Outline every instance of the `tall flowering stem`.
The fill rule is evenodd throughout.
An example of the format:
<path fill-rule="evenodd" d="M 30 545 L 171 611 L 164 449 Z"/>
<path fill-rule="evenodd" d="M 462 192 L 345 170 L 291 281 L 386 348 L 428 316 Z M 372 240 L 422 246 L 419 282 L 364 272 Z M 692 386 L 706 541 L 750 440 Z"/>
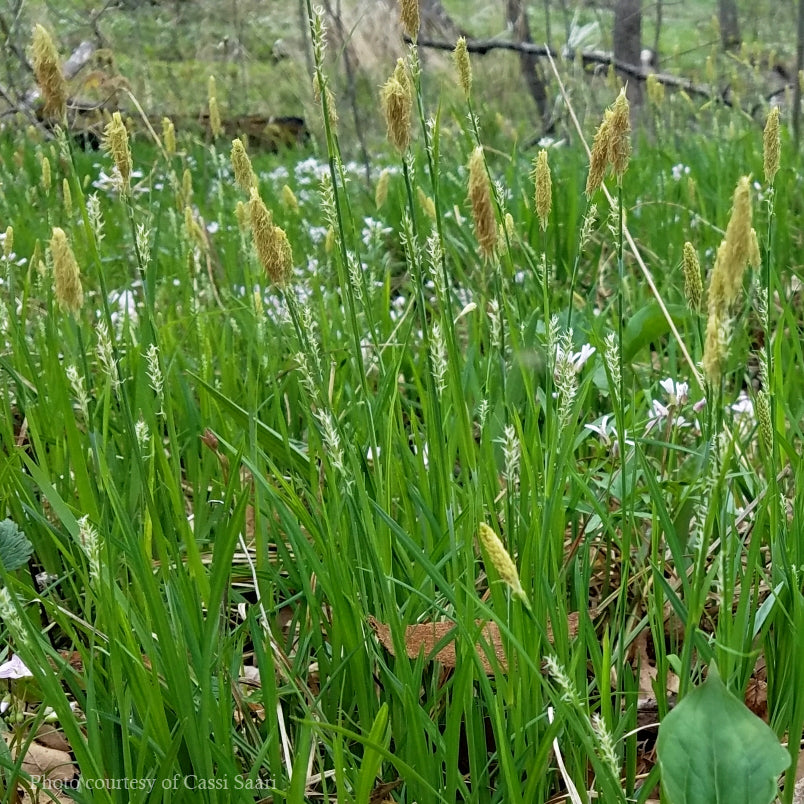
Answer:
<path fill-rule="evenodd" d="M 417 46 L 414 41 L 409 47 L 408 56 L 413 104 L 418 120 L 435 214 L 434 229 L 431 236 L 437 244 L 433 270 L 440 273 L 440 280 L 435 283 L 439 307 L 446 312 L 441 319 L 442 334 L 448 359 L 448 386 L 455 391 L 452 397 L 453 410 L 458 419 L 458 429 L 463 442 L 461 447 L 469 472 L 474 468 L 475 452 L 470 444 L 471 434 L 470 414 L 459 390 L 462 386 L 461 369 L 462 361 L 456 338 L 449 289 L 452 285 L 444 251 L 441 245 L 444 241 L 443 215 L 439 169 L 440 151 L 440 136 L 439 119 L 429 120 L 424 109 L 421 65 Z M 412 182 L 412 159 L 406 159 L 403 167 L 406 184 L 411 236 L 417 241 L 421 238 Z M 436 444 L 431 445 L 434 460 L 445 461 L 442 427 L 441 402 L 437 393 L 430 393 L 434 406 L 431 416 L 436 433 Z M 424 305 L 424 291 L 425 277 L 419 272 L 416 284 L 422 315 L 426 309 Z M 463 85 L 466 92 L 471 86 L 471 72 L 468 60 L 461 57 L 464 73 Z M 439 494 L 446 507 L 449 484 L 439 472 Z M 423 319 L 422 326 L 427 352 L 431 353 L 429 329 L 431 324 Z"/>
<path fill-rule="evenodd" d="M 347 231 L 345 222 L 349 209 L 348 197 L 342 190 L 346 182 L 336 133 L 337 115 L 332 94 L 324 68 L 324 55 L 326 46 L 323 9 L 319 7 L 313 7 L 311 0 L 305 0 L 310 30 L 314 61 L 314 92 L 321 105 L 324 129 L 327 146 L 329 179 L 324 204 L 330 225 L 337 235 L 338 256 L 336 260 L 339 282 L 345 299 L 353 345 L 353 358 L 356 362 L 363 396 L 367 403 L 371 396 L 363 350 L 363 339 L 367 333 L 376 354 L 381 354 L 369 304 L 362 306 L 367 318 L 368 334 L 358 320 L 355 289 L 347 270 L 350 259 L 360 261 L 359 253 L 349 255 L 347 247 Z M 374 414 L 370 404 L 366 404 L 365 410 L 369 420 L 368 435 L 372 454 L 379 454 Z M 381 466 L 378 460 L 376 471 L 381 474 Z"/>
<path fill-rule="evenodd" d="M 771 423 L 775 423 L 775 392 L 770 386 L 773 376 L 773 343 L 770 322 L 770 304 L 774 296 L 774 273 L 772 269 L 772 249 L 774 233 L 775 211 L 775 192 L 774 181 L 780 165 L 781 142 L 780 137 L 780 113 L 778 105 L 772 109 L 767 119 L 763 140 L 763 163 L 765 179 L 768 186 L 768 191 L 766 196 L 768 221 L 767 226 L 764 273 L 764 288 L 765 300 L 762 324 L 765 331 L 765 380 L 768 386 L 763 389 L 769 396 Z M 775 461 L 775 444 L 771 444 L 771 456 Z"/>

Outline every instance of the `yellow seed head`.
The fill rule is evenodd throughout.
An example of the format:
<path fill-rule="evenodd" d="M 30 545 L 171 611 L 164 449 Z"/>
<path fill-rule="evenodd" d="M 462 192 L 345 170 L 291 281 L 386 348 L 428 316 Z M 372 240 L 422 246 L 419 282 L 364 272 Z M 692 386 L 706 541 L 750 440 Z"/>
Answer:
<path fill-rule="evenodd" d="M 3 255 L 4 259 L 8 260 L 13 251 L 14 233 L 13 227 L 9 225 L 6 230 L 5 237 L 3 244 Z"/>
<path fill-rule="evenodd" d="M 434 202 L 422 189 L 423 188 L 417 186 L 417 194 L 419 202 L 428 218 L 434 221 L 436 220 L 436 210 Z"/>
<path fill-rule="evenodd" d="M 132 170 L 132 162 L 128 138 L 128 132 L 119 112 L 114 112 L 111 120 L 104 129 L 104 148 L 112 157 L 120 177 L 121 183 L 121 193 L 124 197 L 130 194 L 130 178 Z"/>
<path fill-rule="evenodd" d="M 330 226 L 327 231 L 325 238 L 325 251 L 327 255 L 330 255 L 333 251 L 335 249 L 337 240 L 336 235 L 334 228 Z"/>
<path fill-rule="evenodd" d="M 222 127 L 220 113 L 217 101 L 215 80 L 214 76 L 210 76 L 208 82 L 208 98 L 209 118 L 210 132 L 214 141 L 221 135 Z"/>
<path fill-rule="evenodd" d="M 259 260 L 270 279 L 279 286 L 286 286 L 291 277 L 293 263 L 292 252 L 286 233 L 279 227 L 275 226 L 271 215 L 261 198 L 256 188 L 252 188 L 249 206 L 249 213 L 252 235 Z"/>
<path fill-rule="evenodd" d="M 762 445 L 768 454 L 772 454 L 774 441 L 770 401 L 768 394 L 765 390 L 760 390 L 757 395 L 755 403 L 755 408 L 758 425 L 758 430 Z"/>
<path fill-rule="evenodd" d="M 463 36 L 458 39 L 454 52 L 454 58 L 460 84 L 466 97 L 470 96 L 472 80 L 472 75 L 471 64 L 467 48 L 466 40 Z"/>
<path fill-rule="evenodd" d="M 608 109 L 604 112 L 604 117 L 595 134 L 591 151 L 590 164 L 585 191 L 587 197 L 591 197 L 600 187 L 604 178 L 607 165 L 609 133 L 612 114 Z"/>
<path fill-rule="evenodd" d="M 173 156 L 176 152 L 176 147 L 175 130 L 173 122 L 168 117 L 164 117 L 162 120 L 163 144 L 166 152 L 169 156 Z"/>
<path fill-rule="evenodd" d="M 34 249 L 29 263 L 37 270 L 40 276 L 45 274 L 45 266 L 42 257 L 42 246 L 38 238 L 35 243 Z"/>
<path fill-rule="evenodd" d="M 706 378 L 712 386 L 717 386 L 721 380 L 724 362 L 728 352 L 728 321 L 722 308 L 711 308 L 708 315 L 702 364 Z"/>
<path fill-rule="evenodd" d="M 388 190 L 390 179 L 390 172 L 385 168 L 381 173 L 378 179 L 375 191 L 375 205 L 377 209 L 380 209 L 384 204 L 387 198 Z"/>
<path fill-rule="evenodd" d="M 551 174 L 546 150 L 542 149 L 535 159 L 532 175 L 535 187 L 535 206 L 542 230 L 546 230 L 552 203 L 552 185 Z"/>
<path fill-rule="evenodd" d="M 281 197 L 283 205 L 288 209 L 294 212 L 298 212 L 299 208 L 298 201 L 291 188 L 286 183 L 281 190 Z"/>
<path fill-rule="evenodd" d="M 65 177 L 62 184 L 63 201 L 66 217 L 69 218 L 72 216 L 72 205 L 71 190 L 69 180 Z"/>
<path fill-rule="evenodd" d="M 749 177 L 745 176 L 740 179 L 734 194 L 731 215 L 724 238 L 717 253 L 709 290 L 709 305 L 710 311 L 713 305 L 728 308 L 732 307 L 739 295 L 742 288 L 743 275 L 751 257 L 751 230 L 752 216 Z"/>
<path fill-rule="evenodd" d="M 79 311 L 83 303 L 83 292 L 78 265 L 65 233 L 62 229 L 55 227 L 53 230 L 50 245 L 53 263 L 55 290 L 56 298 L 61 308 L 74 314 Z"/>
<path fill-rule="evenodd" d="M 631 130 L 630 117 L 630 108 L 624 87 L 620 92 L 612 108 L 612 115 L 610 125 L 610 134 L 608 142 L 608 160 L 619 183 L 621 183 L 622 178 L 628 167 L 631 151 L 630 134 Z"/>
<path fill-rule="evenodd" d="M 238 201 L 235 208 L 236 217 L 240 231 L 245 232 L 249 227 L 249 213 L 247 205 L 243 201 Z"/>
<path fill-rule="evenodd" d="M 65 118 L 67 93 L 66 83 L 60 66 L 58 54 L 54 44 L 47 30 L 42 26 L 37 24 L 34 28 L 32 46 L 32 58 L 34 74 L 44 101 L 44 115 L 61 119 Z"/>
<path fill-rule="evenodd" d="M 647 95 L 650 103 L 656 107 L 660 107 L 664 104 L 665 96 L 665 89 L 664 84 L 657 79 L 655 74 L 651 73 L 646 77 L 646 85 Z"/>
<path fill-rule="evenodd" d="M 232 140 L 231 161 L 236 182 L 247 194 L 256 184 L 256 178 L 252 168 L 251 162 L 246 152 L 245 146 L 241 138 Z"/>
<path fill-rule="evenodd" d="M 274 282 L 280 286 L 284 286 L 289 282 L 292 275 L 293 262 L 292 249 L 286 233 L 281 227 L 274 226 L 274 246 L 275 264 L 276 268 L 275 273 L 269 275 Z"/>
<path fill-rule="evenodd" d="M 750 234 L 750 240 L 748 258 L 748 264 L 756 270 L 761 266 L 761 257 L 758 239 L 755 229 L 752 228 Z"/>
<path fill-rule="evenodd" d="M 699 261 L 697 253 L 692 243 L 686 241 L 683 247 L 683 271 L 685 284 L 684 291 L 687 302 L 690 308 L 693 312 L 700 312 L 703 290 L 703 286 Z"/>
<path fill-rule="evenodd" d="M 182 203 L 186 206 L 191 203 L 193 195 L 193 179 L 192 174 L 187 167 L 182 174 L 181 199 Z"/>
<path fill-rule="evenodd" d="M 776 105 L 771 111 L 768 117 L 764 131 L 763 143 L 764 171 L 766 182 L 771 185 L 779 168 L 781 143 L 780 140 L 779 109 Z"/>
<path fill-rule="evenodd" d="M 509 239 L 512 239 L 515 233 L 515 224 L 514 219 L 511 213 L 507 212 L 505 215 L 504 224 L 504 229 L 506 234 Z"/>
<path fill-rule="evenodd" d="M 474 223 L 476 238 L 482 255 L 486 258 L 491 258 L 494 254 L 497 241 L 497 229 L 488 176 L 486 170 L 482 147 L 478 146 L 473 150 L 469 163 L 469 173 L 468 196 L 470 201 Z"/>
<path fill-rule="evenodd" d="M 184 211 L 185 221 L 185 230 L 189 243 L 195 243 L 204 252 L 207 248 L 207 240 L 201 227 L 190 206 L 186 206 Z"/>
<path fill-rule="evenodd" d="M 502 542 L 493 529 L 484 523 L 480 523 L 478 531 L 478 538 L 488 558 L 502 581 L 510 587 L 513 595 L 521 600 L 529 608 L 528 598 L 520 582 L 516 566 Z"/>
<path fill-rule="evenodd" d="M 420 25 L 419 4 L 418 0 L 400 0 L 400 19 L 405 32 L 411 40 L 416 41 Z"/>
<path fill-rule="evenodd" d="M 399 59 L 394 73 L 383 86 L 381 90 L 381 100 L 387 124 L 388 139 L 400 153 L 404 153 L 410 144 L 411 136 L 411 116 L 413 100 L 410 83 L 405 70 L 403 61 Z"/>
<path fill-rule="evenodd" d="M 41 167 L 42 173 L 41 177 L 43 189 L 44 189 L 46 194 L 50 191 L 52 181 L 50 161 L 47 156 L 43 156 Z"/>

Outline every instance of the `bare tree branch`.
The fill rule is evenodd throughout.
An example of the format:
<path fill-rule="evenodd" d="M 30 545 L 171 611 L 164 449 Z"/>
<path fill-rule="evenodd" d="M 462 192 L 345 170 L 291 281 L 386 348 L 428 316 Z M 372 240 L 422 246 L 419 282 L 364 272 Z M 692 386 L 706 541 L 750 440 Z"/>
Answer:
<path fill-rule="evenodd" d="M 641 81 L 645 81 L 648 75 L 653 75 L 656 80 L 665 85 L 684 91 L 688 94 L 716 101 L 730 108 L 734 104 L 721 93 L 708 86 L 697 84 L 688 79 L 665 73 L 656 73 L 644 70 L 641 66 L 630 64 L 614 58 L 611 54 L 601 51 L 580 51 L 578 55 L 585 66 L 593 65 L 614 66 L 618 71 Z M 503 40 L 493 39 L 467 41 L 467 48 L 469 52 L 485 55 L 492 51 L 501 49 L 516 52 L 522 52 L 559 59 L 563 57 L 555 49 L 544 45 L 511 42 Z M 455 44 L 450 42 L 419 39 L 418 46 L 441 50 L 454 50 Z M 566 61 L 571 61 L 577 56 L 574 52 L 563 56 Z"/>

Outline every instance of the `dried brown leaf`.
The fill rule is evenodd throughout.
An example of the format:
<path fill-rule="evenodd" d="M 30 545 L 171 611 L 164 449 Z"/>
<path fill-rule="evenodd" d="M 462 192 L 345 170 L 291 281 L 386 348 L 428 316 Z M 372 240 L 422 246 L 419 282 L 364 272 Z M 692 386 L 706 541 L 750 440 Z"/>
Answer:
<path fill-rule="evenodd" d="M 69 753 L 71 749 L 69 743 L 61 730 L 56 728 L 53 724 L 45 723 L 39 729 L 35 738 L 36 742 L 50 749 L 61 751 L 65 753 Z"/>
<path fill-rule="evenodd" d="M 50 793 L 48 797 L 52 800 L 54 794 L 57 801 L 66 801 L 70 800 L 62 791 L 75 776 L 76 768 L 69 753 L 65 751 L 48 747 L 37 742 L 32 742 L 27 748 L 21 766 L 22 770 L 26 773 L 42 782 L 46 782 Z M 12 757 L 16 760 L 18 754 L 18 747 L 14 746 Z M 13 735 L 7 732 L 4 736 L 7 742 L 11 741 Z"/>
<path fill-rule="evenodd" d="M 457 662 L 455 640 L 458 633 L 456 624 L 449 622 L 428 622 L 408 626 L 405 630 L 405 654 L 412 659 L 417 659 L 422 653 L 428 661 L 437 661 L 449 669 L 454 669 Z M 478 620 L 475 624 L 480 628 L 480 638 L 475 646 L 482 667 L 487 675 L 494 675 L 494 670 L 488 657 L 485 645 L 491 648 L 501 669 L 507 671 L 507 663 L 499 628 L 495 622 Z M 373 617 L 369 617 L 368 621 L 380 642 L 392 655 L 396 656 L 390 626 L 379 622 Z M 567 624 L 570 636 L 575 636 L 578 628 L 578 613 L 568 615 Z M 548 638 L 552 640 L 552 632 L 548 624 Z"/>

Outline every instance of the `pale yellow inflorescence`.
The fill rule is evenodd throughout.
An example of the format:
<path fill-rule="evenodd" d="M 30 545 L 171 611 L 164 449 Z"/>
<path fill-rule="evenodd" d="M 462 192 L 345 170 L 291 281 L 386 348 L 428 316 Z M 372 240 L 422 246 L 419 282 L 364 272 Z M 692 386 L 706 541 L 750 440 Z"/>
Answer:
<path fill-rule="evenodd" d="M 4 259 L 8 260 L 13 252 L 14 236 L 14 229 L 10 224 L 6 230 L 3 245 L 3 255 Z"/>
<path fill-rule="evenodd" d="M 256 186 L 256 178 L 249 158 L 242 140 L 239 138 L 232 141 L 231 160 L 234 176 L 236 182 L 244 192 L 250 193 L 251 189 Z"/>
<path fill-rule="evenodd" d="M 585 191 L 587 197 L 591 197 L 601 186 L 606 171 L 608 154 L 608 143 L 611 112 L 607 109 L 604 113 L 604 117 L 596 132 L 591 150 L 590 163 Z"/>
<path fill-rule="evenodd" d="M 50 246 L 53 263 L 55 296 L 61 308 L 74 314 L 79 311 L 83 303 L 83 292 L 78 265 L 65 233 L 61 228 L 53 227 Z"/>
<path fill-rule="evenodd" d="M 387 198 L 389 185 L 391 174 L 387 169 L 384 169 L 379 176 L 375 190 L 375 205 L 377 209 L 380 209 L 384 204 Z"/>
<path fill-rule="evenodd" d="M 607 167 L 611 166 L 619 185 L 628 167 L 631 151 L 630 135 L 631 131 L 629 104 L 623 87 L 614 104 L 604 112 L 604 117 L 596 132 L 591 150 L 590 165 L 585 192 L 588 197 L 592 196 L 602 184 Z"/>
<path fill-rule="evenodd" d="M 44 101 L 43 114 L 61 119 L 65 118 L 67 93 L 66 83 L 60 66 L 58 54 L 54 44 L 47 30 L 41 25 L 37 24 L 34 29 L 32 44 L 32 61 L 34 74 Z"/>
<path fill-rule="evenodd" d="M 42 186 L 46 194 L 50 191 L 52 182 L 51 165 L 47 156 L 43 156 L 41 163 L 41 176 Z"/>
<path fill-rule="evenodd" d="M 685 284 L 684 291 L 690 309 L 695 312 L 700 312 L 701 303 L 703 294 L 703 285 L 701 275 L 700 264 L 697 253 L 691 242 L 687 241 L 683 247 L 683 272 Z"/>
<path fill-rule="evenodd" d="M 535 187 L 535 206 L 542 230 L 546 230 L 552 203 L 552 179 L 546 150 L 542 149 L 535 159 L 532 175 Z"/>
<path fill-rule="evenodd" d="M 473 150 L 469 163 L 469 172 L 468 195 L 470 201 L 476 237 L 481 253 L 484 257 L 489 258 L 494 255 L 498 236 L 489 180 L 486 170 L 482 147 L 478 146 Z"/>
<path fill-rule="evenodd" d="M 755 405 L 758 427 L 758 431 L 762 445 L 768 454 L 772 454 L 774 441 L 770 400 L 768 393 L 764 390 L 760 390 L 757 395 Z"/>
<path fill-rule="evenodd" d="M 176 152 L 176 147 L 175 128 L 173 122 L 167 117 L 163 117 L 162 122 L 163 145 L 168 156 L 173 156 Z"/>
<path fill-rule="evenodd" d="M 781 147 L 779 118 L 780 114 L 778 106 L 775 106 L 771 111 L 768 117 L 764 131 L 763 142 L 763 153 L 764 173 L 766 181 L 769 185 L 773 184 L 775 176 L 779 168 L 780 162 L 780 151 Z"/>
<path fill-rule="evenodd" d="M 281 190 L 281 197 L 283 205 L 288 209 L 294 212 L 299 212 L 299 206 L 297 198 L 290 186 L 286 184 L 284 184 Z"/>
<path fill-rule="evenodd" d="M 721 381 L 723 362 L 727 353 L 727 335 L 731 311 L 740 296 L 745 271 L 749 264 L 755 267 L 759 266 L 759 249 L 755 233 L 751 226 L 752 215 L 749 177 L 744 176 L 739 181 L 735 190 L 731 215 L 724 238 L 717 252 L 709 288 L 707 305 L 708 313 L 703 362 L 703 366 L 706 377 L 714 385 Z"/>
<path fill-rule="evenodd" d="M 132 161 L 128 138 L 128 132 L 120 114 L 117 110 L 112 114 L 112 119 L 104 129 L 104 148 L 111 155 L 120 178 L 121 184 L 120 190 L 123 196 L 128 196 L 130 192 L 130 180 L 132 169 Z"/>
<path fill-rule="evenodd" d="M 249 206 L 249 214 L 250 226 L 258 258 L 271 281 L 281 287 L 287 286 L 292 274 L 293 260 L 291 247 L 286 234 L 280 227 L 274 225 L 272 215 L 265 205 L 256 188 L 252 188 Z"/>
<path fill-rule="evenodd" d="M 399 59 L 393 74 L 381 88 L 381 100 L 387 126 L 388 139 L 401 154 L 407 150 L 411 140 L 411 117 L 413 102 L 412 91 L 403 60 Z"/>
<path fill-rule="evenodd" d="M 63 203 L 66 217 L 69 219 L 72 215 L 73 208 L 72 205 L 72 198 L 70 184 L 68 178 L 64 177 L 62 184 Z"/>
<path fill-rule="evenodd" d="M 513 595 L 522 601 L 528 607 L 529 601 L 526 593 L 521 585 L 517 569 L 510 555 L 500 539 L 491 527 L 484 523 L 480 523 L 478 530 L 478 538 L 492 565 L 502 581 L 510 587 Z"/>
<path fill-rule="evenodd" d="M 612 108 L 612 115 L 609 130 L 608 153 L 608 160 L 612 167 L 615 176 L 620 184 L 628 167 L 631 153 L 631 147 L 630 136 L 631 132 L 630 115 L 630 108 L 624 87 L 620 92 Z"/>
<path fill-rule="evenodd" d="M 646 79 L 646 88 L 649 101 L 658 108 L 663 105 L 665 98 L 665 89 L 664 84 L 659 81 L 654 74 L 649 74 Z"/>
<path fill-rule="evenodd" d="M 405 32 L 409 38 L 415 41 L 418 35 L 420 25 L 419 0 L 400 0 L 400 19 Z"/>
<path fill-rule="evenodd" d="M 462 36 L 458 40 L 454 52 L 454 59 L 460 85 L 466 97 L 470 96 L 472 81 L 472 75 L 471 64 L 467 48 L 466 38 Z"/>
<path fill-rule="evenodd" d="M 433 199 L 428 196 L 421 187 L 417 187 L 417 197 L 421 206 L 428 218 L 435 221 L 437 217 L 435 205 Z"/>

